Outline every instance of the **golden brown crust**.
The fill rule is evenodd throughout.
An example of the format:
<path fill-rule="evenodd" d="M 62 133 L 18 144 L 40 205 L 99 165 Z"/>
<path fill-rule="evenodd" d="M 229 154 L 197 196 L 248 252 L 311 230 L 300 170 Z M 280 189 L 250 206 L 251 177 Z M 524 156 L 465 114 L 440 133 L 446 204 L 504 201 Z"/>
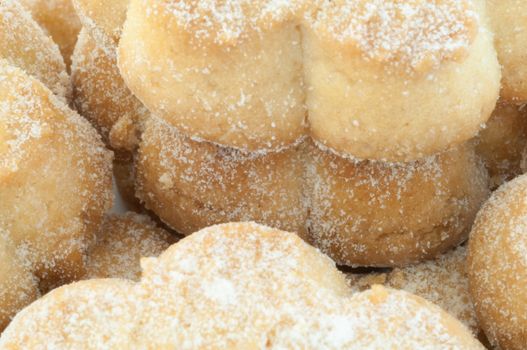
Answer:
<path fill-rule="evenodd" d="M 135 195 L 133 171 L 133 151 L 139 142 L 139 130 L 143 121 L 149 113 L 139 100 L 133 96 L 121 77 L 117 66 L 116 45 L 112 42 L 98 41 L 93 38 L 93 32 L 83 29 L 80 34 L 73 57 L 72 71 L 73 93 L 73 101 L 78 111 L 92 123 L 100 133 L 108 146 L 115 150 L 114 172 L 118 188 L 126 204 L 133 210 L 140 210 L 141 206 Z"/>
<path fill-rule="evenodd" d="M 165 122 L 153 116 L 147 123 L 137 157 L 137 194 L 147 208 L 157 213 L 163 221 L 180 233 L 187 234 L 210 225 L 231 221 L 250 220 L 296 232 L 303 232 L 307 213 L 302 202 L 302 181 L 303 165 L 298 145 L 278 153 L 260 154 L 246 153 L 204 142 L 193 141 L 181 135 Z"/>
<path fill-rule="evenodd" d="M 311 146 L 308 156 L 308 166 L 306 175 L 308 208 L 310 208 L 309 221 L 309 241 L 324 251 L 340 264 L 371 266 L 400 266 L 432 258 L 465 240 L 473 220 L 480 206 L 489 195 L 487 175 L 471 144 L 467 144 L 424 160 L 403 164 L 390 164 L 381 162 L 349 160 Z"/>
<path fill-rule="evenodd" d="M 473 145 L 469 144 L 425 160 L 406 164 L 393 164 L 346 159 L 320 149 L 308 140 L 281 152 L 261 153 L 245 153 L 205 142 L 197 142 L 183 136 L 163 120 L 153 117 L 147 123 L 137 157 L 137 185 L 139 198 L 166 223 L 179 232 L 186 234 L 211 224 L 240 220 L 252 220 L 268 225 L 295 231 L 328 254 L 339 263 L 344 265 L 399 266 L 432 258 L 465 240 L 472 221 L 479 207 L 489 194 L 487 173 L 475 154 Z"/>
<path fill-rule="evenodd" d="M 315 249 L 302 242 L 296 235 L 250 223 L 233 223 L 211 227 L 193 234 L 170 248 L 158 258 L 144 259 L 144 272 L 140 283 L 131 284 L 121 280 L 91 280 L 64 287 L 52 292 L 19 314 L 1 337 L 0 346 L 12 349 L 37 347 L 43 343 L 55 347 L 88 348 L 125 348 L 129 347 L 170 348 L 175 346 L 209 348 L 248 349 L 268 348 L 275 349 L 299 347 L 305 349 L 362 349 L 368 346 L 387 347 L 395 349 L 420 348 L 447 348 L 484 349 L 463 325 L 429 302 L 407 293 L 376 286 L 369 291 L 351 296 L 344 277 L 334 266 L 333 262 Z"/>
<path fill-rule="evenodd" d="M 0 334 L 5 328 L 17 312 L 35 300 L 39 295 L 38 284 L 36 278 L 31 272 L 28 266 L 25 265 L 23 260 L 17 255 L 15 247 L 6 233 L 0 228 L 0 263 Z"/>
<path fill-rule="evenodd" d="M 175 243 L 176 239 L 166 231 L 160 228 L 147 216 L 129 212 L 123 215 L 110 215 L 105 218 L 103 225 L 96 238 L 96 243 L 88 254 L 85 279 L 108 278 L 119 278 L 133 280 L 140 280 L 141 274 L 140 259 L 144 257 L 157 257 L 169 247 L 171 243 Z"/>
<path fill-rule="evenodd" d="M 527 176 L 523 175 L 499 188 L 481 210 L 478 215 L 470 236 L 468 262 L 468 271 L 470 286 L 470 290 L 480 324 L 492 344 L 498 348 L 515 350 L 523 349 L 527 343 L 527 239 L 525 233 L 527 229 Z"/>
<path fill-rule="evenodd" d="M 117 66 L 116 45 L 95 40 L 88 30 L 84 29 L 80 33 L 73 57 L 72 74 L 72 79 L 74 90 L 73 96 L 74 103 L 79 112 L 89 120 L 98 130 L 106 142 L 110 143 L 110 135 L 114 125 L 125 122 L 120 119 L 129 120 L 133 123 L 139 123 L 148 115 L 148 111 L 144 108 L 140 101 L 135 98 L 125 84 L 120 74 Z M 118 148 L 130 151 L 134 149 L 137 142 L 122 140 L 115 136 Z"/>

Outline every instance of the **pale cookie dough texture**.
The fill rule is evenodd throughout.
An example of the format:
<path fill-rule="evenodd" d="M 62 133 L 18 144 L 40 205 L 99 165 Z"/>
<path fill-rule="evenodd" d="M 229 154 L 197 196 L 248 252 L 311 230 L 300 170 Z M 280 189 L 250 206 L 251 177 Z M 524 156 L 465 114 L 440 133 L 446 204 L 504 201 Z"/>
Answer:
<path fill-rule="evenodd" d="M 491 28 L 494 32 L 494 38 L 499 60 L 502 66 L 503 74 L 501 94 L 501 98 L 509 102 L 521 104 L 527 102 L 527 67 L 524 60 L 527 56 L 527 2 L 520 0 L 486 0 L 487 10 L 490 20 Z"/>
<path fill-rule="evenodd" d="M 141 275 L 140 259 L 144 257 L 157 257 L 177 240 L 163 229 L 158 227 L 148 216 L 129 212 L 122 215 L 108 215 L 105 219 L 102 227 L 97 235 L 95 245 L 88 253 L 85 279 L 104 278 L 120 278 L 134 280 L 139 280 Z"/>
<path fill-rule="evenodd" d="M 31 13 L 33 17 L 40 25 L 52 38 L 59 47 L 68 69 L 71 64 L 71 58 L 79 32 L 81 28 L 81 24 L 73 6 L 72 0 L 19 0 Z"/>
<path fill-rule="evenodd" d="M 353 273 L 347 274 L 353 288 L 356 292 L 366 290 L 376 284 L 380 284 L 391 288 L 400 289 L 427 299 L 441 307 L 463 323 L 477 336 L 480 330 L 469 292 L 468 277 L 466 270 L 466 262 L 467 250 L 465 246 L 461 246 L 442 255 L 436 259 L 402 268 L 396 268 L 386 273 L 369 273 L 363 274 Z"/>
<path fill-rule="evenodd" d="M 30 13 L 15 0 L 4 0 L 0 2 L 0 59 L 5 59 L 12 65 L 22 69 L 42 82 L 58 96 L 65 98 L 69 98 L 71 94 L 71 84 L 63 58 L 58 47 L 53 41 L 33 19 Z"/>
<path fill-rule="evenodd" d="M 7 261 L 2 260 L 2 274 L 9 274 L 0 286 L 0 295 L 7 292 L 12 293 L 21 288 L 27 291 L 17 293 L 18 301 L 9 302 L 12 307 L 2 310 L 12 310 L 34 295 L 27 272 L 39 278 L 39 287 L 45 291 L 52 287 L 78 278 L 83 275 L 85 254 L 102 222 L 104 214 L 112 205 L 111 153 L 107 151 L 99 136 L 87 121 L 71 110 L 40 82 L 0 59 L 0 233 L 2 237 L 0 245 L 8 244 L 10 248 L 0 247 L 8 254 Z M 18 267 L 4 270 L 4 264 Z M 6 324 L 3 315 L 1 323 Z M 7 311 L 9 317 L 14 315 Z"/>
<path fill-rule="evenodd" d="M 0 339 L 0 347 L 14 349 L 33 349 L 44 343 L 52 347 L 87 348 L 161 348 L 176 347 L 184 349 L 198 348 L 251 349 L 267 348 L 278 349 L 297 347 L 307 349 L 362 349 L 368 346 L 397 349 L 418 348 L 445 348 L 484 349 L 463 325 L 433 304 L 410 294 L 377 286 L 370 291 L 352 295 L 345 278 L 334 266 L 332 261 L 293 234 L 248 223 L 236 223 L 210 227 L 189 236 L 170 248 L 158 258 L 143 259 L 144 271 L 140 282 L 136 283 L 118 279 L 92 280 L 70 285 L 53 291 L 18 314 Z"/>
<path fill-rule="evenodd" d="M 437 153 L 474 137 L 491 114 L 499 94 L 500 69 L 485 16 L 484 6 L 477 6 L 468 0 L 404 1 L 267 1 L 153 1 L 131 0 L 119 48 L 119 67 L 128 86 L 152 113 L 164 119 L 187 136 L 249 151 L 284 149 L 306 134 L 339 153 L 363 159 L 410 161 Z"/>

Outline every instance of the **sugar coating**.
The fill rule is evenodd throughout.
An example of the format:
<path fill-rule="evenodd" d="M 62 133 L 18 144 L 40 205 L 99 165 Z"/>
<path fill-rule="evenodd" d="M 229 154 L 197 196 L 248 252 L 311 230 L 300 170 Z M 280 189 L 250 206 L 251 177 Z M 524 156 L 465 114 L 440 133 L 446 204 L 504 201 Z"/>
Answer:
<path fill-rule="evenodd" d="M 469 244 L 468 265 L 468 273 L 470 285 L 470 291 L 481 326 L 491 343 L 498 348 L 509 349 L 524 349 L 527 339 L 527 181 L 527 175 L 522 175 L 500 187 L 483 207 L 478 215 L 471 233 Z"/>
<path fill-rule="evenodd" d="M 342 265 L 352 265 L 384 267 L 389 266 L 402 266 L 433 258 L 464 241 L 479 208 L 489 195 L 487 174 L 479 158 L 475 155 L 473 145 L 468 143 L 456 148 L 418 161 L 406 163 L 390 163 L 375 161 L 363 161 L 345 158 L 312 146 L 308 149 L 305 160 L 306 168 L 304 176 L 306 205 L 309 210 L 307 225 L 309 234 L 307 239 Z"/>
<path fill-rule="evenodd" d="M 260 0 L 256 1 L 246 0 L 225 1 L 211 0 L 203 0 L 199 1 L 165 1 L 155 2 L 143 1 L 147 4 L 146 11 L 147 16 L 157 16 L 161 14 L 172 16 L 181 28 L 195 37 L 199 45 L 209 41 L 219 45 L 229 45 L 248 38 L 254 32 L 265 31 L 277 24 L 297 17 L 297 12 L 303 9 L 305 1 L 301 0 Z"/>
<path fill-rule="evenodd" d="M 396 268 L 389 272 L 385 273 L 360 274 L 354 273 L 348 275 L 352 288 L 358 292 L 369 288 L 375 284 L 381 284 L 391 288 L 400 289 L 424 298 L 441 307 L 463 323 L 477 336 L 479 329 L 476 316 L 469 293 L 468 278 L 465 268 L 467 250 L 465 246 L 461 246 L 440 256 L 436 259 L 402 268 Z"/>
<path fill-rule="evenodd" d="M 143 117 L 147 112 L 140 102 L 133 96 L 122 80 L 117 65 L 116 45 L 106 41 L 97 41 L 88 29 L 82 29 L 73 57 L 72 74 L 72 79 L 74 90 L 73 97 L 74 103 L 79 112 L 89 120 L 98 130 L 102 135 L 105 141 L 109 143 L 111 129 L 121 118 L 136 121 Z"/>
<path fill-rule="evenodd" d="M 137 196 L 166 223 L 177 231 L 186 235 L 213 224 L 235 221 L 244 221 L 253 220 L 286 230 L 297 232 L 304 231 L 307 212 L 302 200 L 303 166 L 301 144 L 276 153 L 257 152 L 249 153 L 187 138 L 161 119 L 153 116 L 147 121 L 136 159 Z"/>
<path fill-rule="evenodd" d="M 18 1 L 14 0 L 5 0 L 0 3 L 0 58 L 6 59 L 11 64 L 25 70 L 31 75 L 40 80 L 58 96 L 68 98 L 71 93 L 71 85 L 62 56 L 57 46 L 52 40 L 32 18 L 30 13 L 20 5 Z"/>
<path fill-rule="evenodd" d="M 118 43 L 121 34 L 122 26 L 126 18 L 126 11 L 130 0 L 114 0 L 110 1 L 100 0 L 71 0 L 74 6 L 84 28 L 92 33 L 97 39 L 110 41 L 114 44 Z"/>
<path fill-rule="evenodd" d="M 478 16 L 470 1 L 448 0 L 423 1 L 419 0 L 403 1 L 366 0 L 340 0 L 336 1 L 326 0 L 318 0 L 312 13 L 307 11 L 306 18 L 315 30 L 328 37 L 361 52 L 369 59 L 418 70 L 428 70 L 430 66 L 437 66 L 441 61 L 461 59 L 465 56 L 478 31 Z"/>
<path fill-rule="evenodd" d="M 164 119 L 188 137 L 195 137 L 246 152 L 275 151 L 292 145 L 304 136 L 308 135 L 338 152 L 359 158 L 403 162 L 424 158 L 461 144 L 475 136 L 492 111 L 499 93 L 500 69 L 486 21 L 480 20 L 485 7 L 467 0 L 405 1 L 323 1 L 237 0 L 163 1 L 131 0 L 119 45 L 119 68 L 127 85 L 152 113 Z"/>
<path fill-rule="evenodd" d="M 0 228 L 0 260 L 2 263 L 0 266 L 0 334 L 18 311 L 32 302 L 40 295 L 38 288 L 38 282 L 34 275 L 30 272 L 30 267 L 24 264 L 24 260 L 17 255 L 16 249 L 7 233 Z"/>
<path fill-rule="evenodd" d="M 139 141 L 139 134 L 143 121 L 149 114 L 141 102 L 134 97 L 122 79 L 117 66 L 116 44 L 109 40 L 98 40 L 94 37 L 97 33 L 84 28 L 81 32 L 72 58 L 73 62 L 71 70 L 73 86 L 73 102 L 77 110 L 99 131 L 108 147 L 115 150 L 114 171 L 116 182 L 120 192 L 126 203 L 135 208 L 141 207 L 134 195 L 133 163 L 133 152 Z"/>
<path fill-rule="evenodd" d="M 320 148 L 307 138 L 297 145 L 279 152 L 249 153 L 187 138 L 162 119 L 153 116 L 147 121 L 136 159 L 137 196 L 166 223 L 177 231 L 186 234 L 213 224 L 244 220 L 251 220 L 278 228 L 297 232 L 340 264 L 347 265 L 386 266 L 401 266 L 432 258 L 464 241 L 478 209 L 489 195 L 487 174 L 472 145 L 468 144 L 433 157 L 412 163 L 398 164 L 344 158 Z"/>
<path fill-rule="evenodd" d="M 72 0 L 20 0 L 21 4 L 27 8 L 31 13 L 33 17 L 59 47 L 67 67 L 69 68 L 71 64 L 71 56 L 74 49 L 78 34 L 81 28 L 81 23 L 73 7 Z"/>
<path fill-rule="evenodd" d="M 111 187 L 111 166 L 112 154 L 106 150 L 97 133 L 88 122 L 71 110 L 40 82 L 0 59 L 0 199 L 0 228 L 13 244 L 13 251 L 22 266 L 27 267 L 27 272 L 39 278 L 39 287 L 44 291 L 59 284 L 68 282 L 81 276 L 84 266 L 84 255 L 101 223 L 103 215 L 111 206 L 113 198 Z M 21 286 L 14 282 L 2 287 L 13 291 Z"/>
<path fill-rule="evenodd" d="M 503 75 L 501 93 L 501 98 L 509 103 L 522 104 L 527 102 L 527 69 L 524 63 L 524 58 L 527 53 L 527 45 L 525 45 L 527 38 L 527 2 L 520 0 L 487 0 L 486 3 L 490 25 L 494 33 L 496 51 L 502 68 Z"/>
<path fill-rule="evenodd" d="M 133 347 L 224 348 L 250 348 L 361 349 L 367 346 L 399 349 L 412 348 L 447 348 L 484 349 L 464 326 L 431 303 L 408 293 L 376 287 L 364 293 L 352 295 L 343 276 L 334 267 L 333 262 L 293 234 L 249 223 L 214 226 L 196 233 L 174 245 L 158 258 L 143 260 L 144 273 L 140 283 L 133 284 L 120 280 L 91 280 L 61 288 L 49 294 L 19 314 L 1 337 L 0 346 L 16 349 L 38 347 L 45 342 L 50 347 L 72 348 Z"/>
<path fill-rule="evenodd" d="M 137 194 L 144 203 L 172 227 L 186 234 L 215 223 L 242 220 L 253 220 L 284 229 L 303 232 L 310 231 L 310 240 L 344 264 L 403 265 L 425 259 L 458 244 L 464 239 L 477 209 L 488 193 L 485 172 L 471 150 L 464 149 L 464 156 L 454 162 L 452 156 L 444 167 L 436 156 L 398 166 L 381 162 L 340 161 L 339 157 L 324 156 L 313 148 L 313 156 L 295 144 L 273 143 L 251 152 L 224 146 L 226 139 L 209 142 L 199 132 L 214 130 L 222 112 L 229 117 L 226 138 L 244 129 L 249 135 L 264 128 L 249 125 L 232 115 L 239 108 L 248 108 L 247 116 L 253 116 L 252 102 L 256 99 L 245 90 L 236 91 L 235 102 L 223 112 L 208 107 L 201 112 L 198 107 L 200 101 L 209 106 L 212 100 L 227 101 L 215 92 L 218 88 L 207 90 L 214 82 L 192 94 L 191 112 L 185 118 L 196 121 L 192 114 L 202 117 L 210 112 L 215 116 L 207 119 L 205 129 L 202 122 L 196 123 L 197 133 L 172 127 L 172 122 L 166 118 L 153 118 L 143 135 L 137 163 Z M 92 45 L 79 45 L 78 77 L 84 72 L 97 72 L 91 80 L 94 84 L 78 82 L 78 90 L 85 88 L 87 97 L 102 95 L 100 112 L 84 103 L 80 103 L 103 129 L 105 135 L 113 128 L 113 135 L 126 135 L 117 140 L 129 140 L 128 135 L 136 136 L 143 123 L 130 118 L 119 118 L 119 109 L 109 118 L 111 107 L 129 98 L 121 84 L 111 46 L 90 34 Z M 249 9 L 244 2 L 196 2 L 188 5 L 184 2 L 158 2 L 138 1 L 132 3 L 131 14 L 146 14 L 146 22 L 161 18 L 180 30 L 191 33 L 198 26 L 203 26 L 203 33 L 222 22 L 225 13 L 231 13 L 233 18 L 225 28 L 232 43 L 244 44 L 243 34 L 253 33 L 260 15 L 262 2 Z M 211 75 L 212 69 L 203 38 L 193 43 L 203 49 L 205 66 L 194 72 L 196 61 L 192 59 L 189 71 L 176 69 L 170 56 L 158 55 L 174 72 L 177 81 L 187 87 L 194 84 L 181 77 L 191 71 L 201 77 Z M 159 72 L 161 68 L 147 58 L 144 50 L 135 39 L 129 42 L 138 49 L 130 59 L 145 64 L 148 70 Z M 279 9 L 275 24 L 292 20 L 284 2 L 273 2 Z M 133 74 L 142 89 L 150 91 L 148 74 L 142 69 Z M 452 15 L 475 16 L 470 6 L 463 10 L 455 4 Z M 376 244 L 385 247 L 388 251 L 377 251 L 375 260 L 367 251 L 369 246 L 373 251 Z M 279 123 L 266 116 L 262 125 L 274 125 L 276 130 L 283 130 Z M 155 34 L 146 45 L 172 42 L 155 39 Z M 290 2 L 289 7 L 299 13 L 303 5 Z M 218 17 L 202 22 L 197 21 L 198 15 Z M 130 150 L 136 142 L 124 142 L 119 145 Z M 448 13 L 448 3 L 433 4 Z M 468 167 L 471 176 L 461 177 L 463 167 Z M 353 173 L 354 180 L 347 180 L 345 172 Z M 346 196 L 334 195 L 337 190 L 345 190 Z M 127 25 L 140 32 L 145 28 L 135 28 L 131 20 Z M 426 193 L 416 198 L 417 187 Z M 218 47 L 231 47 L 225 43 L 215 42 Z M 174 87 L 170 83 L 164 91 L 172 92 Z M 379 205 L 384 215 L 374 213 Z M 110 84 L 107 88 L 102 83 L 106 77 Z M 176 94 L 182 101 L 187 93 Z M 340 156 L 352 157 L 345 152 L 339 152 Z M 288 118 L 288 113 L 281 113 L 280 118 Z M 246 70 L 234 65 L 237 72 Z M 171 75 L 164 74 L 161 83 Z M 384 4 L 392 10 L 397 6 Z M 160 99 L 163 106 L 170 102 Z M 390 113 L 390 120 L 398 119 Z M 410 221 L 404 218 L 412 214 Z"/>
<path fill-rule="evenodd" d="M 462 11 L 456 15 L 463 17 L 485 17 L 485 9 L 466 1 L 324 1 L 324 9 L 315 13 L 312 25 L 305 26 L 303 32 L 303 48 L 304 78 L 310 135 L 319 142 L 341 154 L 347 154 L 358 158 L 402 162 L 413 161 L 433 155 L 463 143 L 475 136 L 493 112 L 499 92 L 500 70 L 489 29 L 485 21 L 477 21 L 472 29 L 456 24 L 461 19 L 454 17 L 453 23 L 432 24 L 437 16 L 451 16 L 444 11 Z M 471 44 L 448 53 L 443 41 L 452 34 L 450 26 L 462 26 L 461 31 L 474 31 Z M 346 41 L 337 40 L 331 28 L 340 17 L 355 30 L 345 35 Z M 424 15 L 432 10 L 435 15 Z M 386 45 L 386 53 L 380 53 Z M 435 38 L 436 34 L 445 38 Z M 323 18 L 317 22 L 317 16 Z M 427 25 L 433 26 L 429 31 Z"/>
<path fill-rule="evenodd" d="M 147 216 L 129 212 L 121 216 L 117 215 L 110 215 L 106 217 L 101 229 L 97 235 L 95 245 L 88 253 L 85 279 L 104 278 L 119 278 L 133 280 L 140 280 L 141 274 L 140 259 L 144 257 L 157 257 L 169 247 L 176 239 L 167 232 L 159 227 Z"/>
<path fill-rule="evenodd" d="M 180 27 L 200 41 L 211 41 L 217 44 L 230 44 L 248 36 L 254 31 L 265 31 L 278 22 L 293 19 L 299 21 L 305 19 L 318 30 L 323 30 L 340 42 L 350 42 L 371 59 L 378 59 L 397 63 L 406 62 L 415 67 L 427 60 L 439 61 L 462 55 L 472 42 L 477 31 L 478 17 L 469 1 L 439 0 L 425 2 L 416 0 L 403 2 L 375 0 L 371 1 L 357 0 L 349 1 L 261 0 L 257 1 L 241 0 L 224 1 L 212 0 L 190 1 L 167 1 L 153 2 L 144 0 L 147 16 L 171 15 Z"/>
<path fill-rule="evenodd" d="M 266 21 L 264 12 L 267 3 L 280 9 L 291 6 L 294 2 L 273 1 L 255 2 L 246 1 L 221 3 L 209 2 L 172 2 L 132 1 L 119 46 L 119 68 L 127 85 L 152 113 L 166 120 L 190 137 L 195 137 L 247 151 L 276 150 L 291 146 L 306 134 L 301 38 L 301 34 L 298 24 L 280 11 L 272 14 L 280 19 Z M 217 20 L 208 18 L 215 15 L 222 17 L 233 17 L 233 21 L 215 31 L 207 26 L 217 27 Z M 248 29 L 255 20 L 268 23 L 269 29 L 264 33 Z M 196 38 L 192 33 L 194 27 L 206 37 L 213 35 L 207 39 Z M 231 26 L 248 28 L 239 32 Z M 209 127 L 202 128 L 205 121 Z M 251 14 L 245 17 L 246 10 Z"/>

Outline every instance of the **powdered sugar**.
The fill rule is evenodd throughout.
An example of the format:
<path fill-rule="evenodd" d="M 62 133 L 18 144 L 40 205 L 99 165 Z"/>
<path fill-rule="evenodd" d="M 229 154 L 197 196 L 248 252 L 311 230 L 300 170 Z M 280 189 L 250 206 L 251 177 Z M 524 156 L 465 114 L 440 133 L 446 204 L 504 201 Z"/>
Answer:
<path fill-rule="evenodd" d="M 176 345 L 182 349 L 215 347 L 224 348 L 247 348 L 362 349 L 366 346 L 400 348 L 453 348 L 482 349 L 481 345 L 458 323 L 436 307 L 408 294 L 377 287 L 370 291 L 352 296 L 346 291 L 344 279 L 332 265 L 331 261 L 291 233 L 282 232 L 249 223 L 218 225 L 201 231 L 177 243 L 157 259 L 152 258 L 144 261 L 144 273 L 140 284 L 129 285 L 118 280 L 94 280 L 62 288 L 53 292 L 19 314 L 0 340 L 1 346 L 15 346 L 37 344 L 43 339 L 57 347 L 127 347 L 171 347 Z M 219 303 L 209 295 L 224 297 L 229 290 L 237 293 L 236 303 Z M 220 286 L 230 285 L 226 291 L 206 291 L 213 281 L 221 281 Z M 196 268 L 193 273 L 181 268 L 182 258 L 190 259 Z"/>
<path fill-rule="evenodd" d="M 155 3 L 149 3 L 147 10 L 147 15 L 153 14 L 157 15 L 161 11 L 172 15 L 179 25 L 188 31 L 192 31 L 198 40 L 211 40 L 218 44 L 230 44 L 245 38 L 250 32 L 259 31 L 262 27 L 271 26 L 278 22 L 293 18 L 301 6 L 303 1 L 295 0 L 264 0 L 254 1 L 246 0 L 224 1 L 211 0 L 191 1 L 178 0 L 180 1 L 166 1 Z"/>
<path fill-rule="evenodd" d="M 500 348 L 521 348 L 527 324 L 527 306 L 524 302 L 527 288 L 527 177 L 522 175 L 499 188 L 481 210 L 474 225 L 469 243 L 468 269 L 471 293 L 482 327 L 493 345 Z"/>
<path fill-rule="evenodd" d="M 31 14 L 24 9 L 17 1 L 11 0 L 5 0 L 0 3 L 0 58 L 7 59 L 9 63 L 27 71 L 31 75 L 42 81 L 47 86 L 58 96 L 63 98 L 68 97 L 71 93 L 71 85 L 62 56 L 56 44 L 43 31 L 36 22 L 32 19 Z"/>
<path fill-rule="evenodd" d="M 169 233 L 158 227 L 149 217 L 130 212 L 120 216 L 113 215 L 106 217 L 102 227 L 97 236 L 95 245 L 87 254 L 87 265 L 85 278 L 89 279 L 98 278 L 123 278 L 133 280 L 138 280 L 141 274 L 140 261 L 142 257 L 158 256 L 169 247 L 171 242 L 175 242 L 175 238 L 171 237 Z"/>
<path fill-rule="evenodd" d="M 477 335 L 479 330 L 475 313 L 470 297 L 468 287 L 468 277 L 465 270 L 466 247 L 462 246 L 441 256 L 435 260 L 421 263 L 403 268 L 397 268 L 388 273 L 354 274 L 349 275 L 353 289 L 360 291 L 370 287 L 375 284 L 382 284 L 388 287 L 400 289 L 420 296 L 439 306 L 461 321 Z"/>
<path fill-rule="evenodd" d="M 465 56 L 478 31 L 478 17 L 469 1 L 447 0 L 422 1 L 416 0 L 408 1 L 362 0 L 342 1 L 317 0 L 317 6 L 313 12 L 308 12 L 306 17 L 315 31 L 327 34 L 343 44 L 353 46 L 369 59 L 419 69 L 437 65 L 443 60 L 454 59 Z"/>
<path fill-rule="evenodd" d="M 0 230 L 4 230 L 12 242 L 21 266 L 26 267 L 28 274 L 37 276 L 44 291 L 58 283 L 71 281 L 82 267 L 82 256 L 98 227 L 103 214 L 111 205 L 111 153 L 105 149 L 96 131 L 82 118 L 70 109 L 39 81 L 28 76 L 21 70 L 10 65 L 4 60 L 0 60 L 0 198 Z M 16 290 L 19 286 L 15 282 L 9 285 L 0 287 Z"/>

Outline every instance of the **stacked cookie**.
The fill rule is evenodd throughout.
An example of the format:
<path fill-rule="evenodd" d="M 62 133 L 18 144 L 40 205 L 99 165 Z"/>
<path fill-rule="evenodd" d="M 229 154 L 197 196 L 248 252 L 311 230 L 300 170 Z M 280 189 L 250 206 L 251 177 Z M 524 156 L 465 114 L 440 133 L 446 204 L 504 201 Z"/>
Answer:
<path fill-rule="evenodd" d="M 215 223 L 249 220 L 297 232 L 343 265 L 398 266 L 431 258 L 464 241 L 478 207 L 488 197 L 487 175 L 475 153 L 472 139 L 491 114 L 498 96 L 500 72 L 483 4 L 448 2 L 400 5 L 389 2 L 374 3 L 386 18 L 368 10 L 368 3 L 355 2 L 294 1 L 281 3 L 235 1 L 224 6 L 214 3 L 131 2 L 126 16 L 127 2 L 115 2 L 111 17 L 103 11 L 105 4 L 94 1 L 75 2 L 84 26 L 73 60 L 73 76 L 76 106 L 102 131 L 110 145 L 122 155 L 120 182 L 129 199 L 133 190 L 142 203 L 176 231 L 186 234 Z"/>
<path fill-rule="evenodd" d="M 470 269 L 465 272 L 466 242 L 476 214 L 493 189 L 522 172 L 527 132 L 523 62 L 524 24 L 520 15 L 527 6 L 518 1 L 463 0 L 401 1 L 362 0 L 222 1 L 121 0 L 21 1 L 34 18 L 16 0 L 0 1 L 0 253 L 9 263 L 0 269 L 0 327 L 40 293 L 67 282 L 84 278 L 115 277 L 129 280 L 88 281 L 59 289 L 21 313 L 0 341 L 7 347 L 35 346 L 45 340 L 58 347 L 159 346 L 205 347 L 217 343 L 229 348 L 296 346 L 338 348 L 390 343 L 393 347 L 480 347 L 465 328 L 419 298 L 378 287 L 350 298 L 349 282 L 356 292 L 378 284 L 411 292 L 439 304 L 478 335 L 481 326 L 493 345 L 515 349 L 525 344 L 524 320 L 515 305 L 523 303 L 522 280 L 510 292 L 503 286 L 525 267 L 515 258 L 522 246 L 507 247 L 508 238 L 490 237 L 502 229 L 519 241 L 518 226 L 503 212 L 513 199 L 491 200 L 480 216 L 469 245 Z M 351 267 L 348 282 L 310 248 L 290 234 L 252 224 L 230 224 L 201 231 L 176 245 L 159 259 L 147 261 L 141 278 L 140 257 L 158 255 L 176 240 L 144 215 L 109 216 L 112 158 L 113 176 L 129 208 L 159 217 L 171 230 L 187 235 L 211 225 L 237 221 L 252 221 L 298 234 L 338 264 Z M 504 268 L 496 269 L 502 249 L 514 251 Z M 99 135 L 67 106 L 68 102 L 93 124 Z M 266 281 L 276 281 L 273 294 L 264 286 Z M 93 314 L 75 312 L 94 304 Z M 48 34 L 59 43 L 66 65 Z M 58 10 L 62 21 L 49 21 Z M 283 305 L 268 304 L 277 298 Z M 282 254 L 296 256 L 290 262 Z"/>

